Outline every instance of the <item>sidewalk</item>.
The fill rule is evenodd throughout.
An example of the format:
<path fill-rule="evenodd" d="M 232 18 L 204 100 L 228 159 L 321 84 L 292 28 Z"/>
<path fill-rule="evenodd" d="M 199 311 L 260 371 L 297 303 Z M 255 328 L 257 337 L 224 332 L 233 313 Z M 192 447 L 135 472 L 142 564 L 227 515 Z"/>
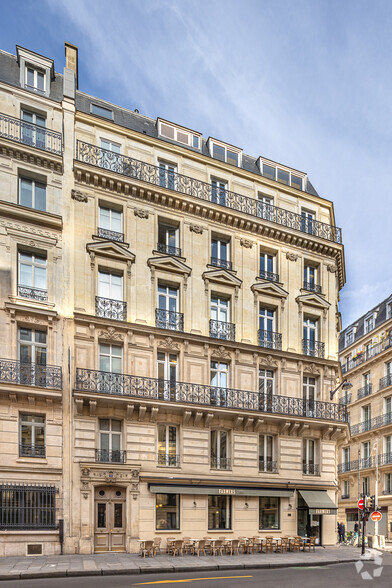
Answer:
<path fill-rule="evenodd" d="M 331 564 L 354 562 L 360 558 L 360 549 L 342 546 L 338 548 L 316 548 L 315 553 L 301 552 L 289 553 L 257 554 L 233 556 L 186 556 L 174 558 L 165 554 L 159 555 L 153 558 L 142 558 L 135 554 L 113 553 L 86 555 L 74 555 L 27 557 L 8 557 L 0 558 L 0 580 L 42 578 L 73 576 L 114 575 L 199 571 L 262 568 L 275 568 L 297 566 L 321 566 Z"/>

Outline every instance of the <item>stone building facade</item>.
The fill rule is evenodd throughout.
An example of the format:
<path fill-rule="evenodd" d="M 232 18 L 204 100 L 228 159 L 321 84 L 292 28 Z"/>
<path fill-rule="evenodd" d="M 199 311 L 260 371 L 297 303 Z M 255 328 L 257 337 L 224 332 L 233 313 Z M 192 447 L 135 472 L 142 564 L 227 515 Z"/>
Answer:
<path fill-rule="evenodd" d="M 336 444 L 348 435 L 346 407 L 329 401 L 329 392 L 338 381 L 338 294 L 346 279 L 341 231 L 336 227 L 332 203 L 317 194 L 306 174 L 261 157 L 250 157 L 239 148 L 164 119 L 155 120 L 88 95 L 78 90 L 78 49 L 66 43 L 66 66 L 62 75 L 55 72 L 53 61 L 17 46 L 17 56 L 0 51 L 0 188 L 1 303 L 0 309 L 1 469 L 0 554 L 60 552 L 58 521 L 64 521 L 63 552 L 137 551 L 139 539 L 172 536 L 313 534 L 322 545 L 335 544 L 337 489 Z"/>
<path fill-rule="evenodd" d="M 382 513 L 382 519 L 378 524 L 378 533 L 391 538 L 392 512 L 391 506 L 392 492 L 392 346 L 392 296 L 390 296 L 343 330 L 340 336 L 339 346 L 343 377 L 349 381 L 353 386 L 350 392 L 342 393 L 339 402 L 348 407 L 351 437 L 340 441 L 338 447 L 339 507 L 338 518 L 345 522 L 347 530 L 352 530 L 358 518 L 357 501 L 361 494 L 374 495 Z M 375 526 L 373 522 L 368 521 L 368 534 L 374 534 Z"/>

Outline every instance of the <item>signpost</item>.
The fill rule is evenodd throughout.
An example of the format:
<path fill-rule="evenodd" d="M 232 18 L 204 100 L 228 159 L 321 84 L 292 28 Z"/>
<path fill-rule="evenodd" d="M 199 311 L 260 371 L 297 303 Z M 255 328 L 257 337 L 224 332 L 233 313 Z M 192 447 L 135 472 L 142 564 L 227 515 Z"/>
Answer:
<path fill-rule="evenodd" d="M 358 509 L 363 510 L 364 506 L 364 501 L 363 499 L 359 499 L 358 502 Z"/>
<path fill-rule="evenodd" d="M 382 513 L 379 511 L 373 511 L 375 512 L 371 513 L 370 518 L 373 520 L 371 521 L 377 522 L 381 521 L 382 517 Z"/>

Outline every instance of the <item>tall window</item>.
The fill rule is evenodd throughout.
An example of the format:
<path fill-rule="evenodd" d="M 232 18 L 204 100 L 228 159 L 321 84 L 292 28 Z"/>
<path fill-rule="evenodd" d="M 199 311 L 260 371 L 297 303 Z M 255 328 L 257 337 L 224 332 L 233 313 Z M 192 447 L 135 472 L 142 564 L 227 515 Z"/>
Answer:
<path fill-rule="evenodd" d="M 98 455 L 99 457 L 98 461 L 107 462 L 116 462 L 118 463 L 122 461 L 121 440 L 122 423 L 120 420 L 107 418 L 99 419 L 99 436 L 100 450 Z"/>
<path fill-rule="evenodd" d="M 346 331 L 345 338 L 345 346 L 347 346 L 351 345 L 354 341 L 354 332 L 355 331 L 351 330 L 347 332 Z"/>
<path fill-rule="evenodd" d="M 172 255 L 181 255 L 181 250 L 179 247 L 179 231 L 177 226 L 172 225 L 165 223 L 159 222 L 158 227 L 158 251 Z"/>
<path fill-rule="evenodd" d="M 374 319 L 374 315 L 371 315 L 366 318 L 365 317 L 364 326 L 364 330 L 365 334 L 368 333 L 374 329 L 374 325 L 375 321 Z"/>
<path fill-rule="evenodd" d="M 177 426 L 161 424 L 158 427 L 158 465 L 171 466 L 179 466 L 179 459 L 177 445 Z"/>
<path fill-rule="evenodd" d="M 33 90 L 41 94 L 45 94 L 45 72 L 44 72 L 29 65 L 27 65 L 25 71 L 25 87 L 31 90 Z"/>
<path fill-rule="evenodd" d="M 231 529 L 231 496 L 208 495 L 208 529 L 211 530 L 218 529 L 227 530 Z"/>
<path fill-rule="evenodd" d="M 275 334 L 276 328 L 276 324 L 275 311 L 265 307 L 259 307 L 259 344 L 264 347 L 271 348 L 275 348 L 276 346 Z"/>
<path fill-rule="evenodd" d="M 392 397 L 387 397 L 389 398 L 385 398 L 384 403 L 384 415 L 385 424 L 392 422 Z"/>
<path fill-rule="evenodd" d="M 362 493 L 366 495 L 369 495 L 370 493 L 370 488 L 369 477 L 363 477 L 362 482 Z"/>
<path fill-rule="evenodd" d="M 42 211 L 46 211 L 46 185 L 42 183 L 35 180 L 30 179 L 21 177 L 19 183 L 19 204 L 23 206 L 31 208 Z"/>
<path fill-rule="evenodd" d="M 173 164 L 163 162 L 159 162 L 159 183 L 161 187 L 167 188 L 171 190 L 176 190 L 176 177 L 177 179 L 176 173 L 177 167 Z"/>
<path fill-rule="evenodd" d="M 314 266 L 306 264 L 304 267 L 304 283 L 303 285 L 304 289 L 311 291 L 315 291 L 319 292 L 321 290 L 318 286 L 317 281 L 317 270 Z"/>
<path fill-rule="evenodd" d="M 276 272 L 276 258 L 273 254 L 262 251 L 260 253 L 260 277 L 263 279 L 273 281 L 278 281 L 279 277 Z"/>
<path fill-rule="evenodd" d="M 385 363 L 385 372 L 387 376 L 391 376 L 392 374 L 392 362 L 390 361 Z"/>
<path fill-rule="evenodd" d="M 112 373 L 116 374 L 120 374 L 122 370 L 122 347 L 120 346 L 109 344 L 105 344 L 101 343 L 99 346 L 99 367 L 100 371 Z"/>
<path fill-rule="evenodd" d="M 388 302 L 386 305 L 386 318 L 387 320 L 391 318 L 392 316 L 392 302 Z"/>
<path fill-rule="evenodd" d="M 266 412 L 273 412 L 274 377 L 274 372 L 271 370 L 267 370 L 263 368 L 259 368 L 259 410 Z"/>
<path fill-rule="evenodd" d="M 367 441 L 362 443 L 362 467 L 370 467 L 371 465 L 371 446 L 370 441 Z"/>
<path fill-rule="evenodd" d="M 259 530 L 280 529 L 280 498 L 276 497 L 265 497 L 259 496 Z"/>
<path fill-rule="evenodd" d="M 312 318 L 304 317 L 303 324 L 303 352 L 305 355 L 323 357 L 324 353 L 323 343 L 322 345 L 318 340 L 318 321 Z"/>
<path fill-rule="evenodd" d="M 105 298 L 120 301 L 123 299 L 123 280 L 121 275 L 116 274 L 103 271 L 98 271 L 98 297 Z"/>
<path fill-rule="evenodd" d="M 308 474 L 318 474 L 318 466 L 316 463 L 316 443 L 314 439 L 303 439 L 303 473 Z"/>
<path fill-rule="evenodd" d="M 56 511 L 56 488 L 53 486 L 38 485 L 32 484 L 28 486 L 24 483 L 20 484 L 8 483 L 0 485 L 1 523 L 1 528 L 19 530 L 40 529 L 44 530 L 57 528 Z"/>
<path fill-rule="evenodd" d="M 301 230 L 306 233 L 313 234 L 314 230 L 315 213 L 311 212 L 303 209 L 301 212 Z"/>
<path fill-rule="evenodd" d="M 183 325 L 181 329 L 181 318 L 178 314 L 179 308 L 179 292 L 178 288 L 158 283 L 158 299 L 157 322 L 157 327 L 175 330 L 183 330 Z"/>
<path fill-rule="evenodd" d="M 105 236 L 105 233 L 106 232 L 107 237 L 110 238 L 110 234 L 113 233 L 115 234 L 111 236 L 117 238 L 115 240 L 123 241 L 124 237 L 123 236 L 122 215 L 121 211 L 102 206 L 99 206 L 99 229 L 104 232 L 101 236 Z"/>
<path fill-rule="evenodd" d="M 43 331 L 20 327 L 18 333 L 18 339 L 19 359 L 21 363 L 20 368 L 20 382 L 27 385 L 46 386 L 47 343 L 47 333 Z"/>
<path fill-rule="evenodd" d="M 229 432 L 222 430 L 211 430 L 210 435 L 210 445 L 211 469 L 218 469 L 227 470 L 231 468 L 229 453 L 230 449 L 229 444 Z"/>
<path fill-rule="evenodd" d="M 386 435 L 388 436 L 384 436 L 384 452 L 388 457 L 388 462 L 385 463 L 390 463 L 390 459 L 392 456 L 392 443 L 391 445 L 392 436 L 390 435 Z"/>
<path fill-rule="evenodd" d="M 370 427 L 371 417 L 371 404 L 362 407 L 362 419 L 365 424 L 365 428 L 367 431 Z"/>
<path fill-rule="evenodd" d="M 348 480 L 344 480 L 343 485 L 342 494 L 342 498 L 349 498 L 349 482 Z"/>
<path fill-rule="evenodd" d="M 19 251 L 18 254 L 19 276 L 18 283 L 18 294 L 21 296 L 42 300 L 47 300 L 47 260 L 43 255 L 30 253 Z"/>
<path fill-rule="evenodd" d="M 158 352 L 157 357 L 158 385 L 158 390 L 159 398 L 167 400 L 174 399 L 176 398 L 177 366 L 178 360 L 177 355 L 163 352 Z"/>
<path fill-rule="evenodd" d="M 315 414 L 316 406 L 315 408 L 316 390 L 316 379 L 313 377 L 303 376 L 303 398 L 305 411 L 307 416 L 312 416 Z"/>
<path fill-rule="evenodd" d="M 180 530 L 180 494 L 156 494 L 156 530 Z"/>
<path fill-rule="evenodd" d="M 216 295 L 211 296 L 211 319 L 216 320 L 222 322 L 229 322 L 230 318 L 229 299 Z"/>
<path fill-rule="evenodd" d="M 211 241 L 211 264 L 217 266 L 222 267 L 226 269 L 231 269 L 232 265 L 230 261 L 230 250 L 229 241 L 225 239 L 217 238 L 213 237 Z"/>
<path fill-rule="evenodd" d="M 274 213 L 273 198 L 262 193 L 258 193 L 257 210 L 257 216 L 266 220 L 274 221 Z"/>
<path fill-rule="evenodd" d="M 349 471 L 350 465 L 350 448 L 348 447 L 344 448 L 343 449 L 343 470 L 345 471 Z"/>
<path fill-rule="evenodd" d="M 37 457 L 45 457 L 45 416 L 33 414 L 21 413 L 19 422 L 20 432 L 20 448 L 19 452 L 20 456 Z"/>
<path fill-rule="evenodd" d="M 211 385 L 210 396 L 210 400 L 211 404 L 215 404 L 219 406 L 225 406 L 227 402 L 228 373 L 229 368 L 228 363 L 212 360 L 211 362 L 210 379 Z"/>
<path fill-rule="evenodd" d="M 21 139 L 24 144 L 30 145 L 44 150 L 46 146 L 46 137 L 45 132 L 38 127 L 45 128 L 46 124 L 46 118 L 33 112 L 22 110 L 21 117 L 25 124 L 21 124 Z"/>
<path fill-rule="evenodd" d="M 303 329 L 303 336 L 304 340 L 308 341 L 310 345 L 316 341 L 317 339 L 317 321 L 313 319 L 309 318 L 304 318 Z"/>
<path fill-rule="evenodd" d="M 215 180 L 215 179 L 211 181 L 211 202 L 219 204 L 225 206 L 226 200 L 227 182 L 220 180 Z"/>
<path fill-rule="evenodd" d="M 274 446 L 275 443 L 274 436 L 265 434 L 261 434 L 259 437 L 259 471 L 270 472 L 276 472 L 276 466 Z"/>
<path fill-rule="evenodd" d="M 390 473 L 386 473 L 384 479 L 384 494 L 391 494 L 392 492 L 392 474 Z"/>

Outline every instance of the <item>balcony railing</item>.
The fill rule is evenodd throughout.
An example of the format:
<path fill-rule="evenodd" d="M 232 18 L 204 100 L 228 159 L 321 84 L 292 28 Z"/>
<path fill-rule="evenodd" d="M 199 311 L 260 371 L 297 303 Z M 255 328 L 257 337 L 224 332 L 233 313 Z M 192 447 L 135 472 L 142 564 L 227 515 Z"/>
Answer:
<path fill-rule="evenodd" d="M 352 397 L 351 393 L 347 392 L 345 395 L 340 398 L 339 399 L 339 404 L 346 405 L 351 403 Z"/>
<path fill-rule="evenodd" d="M 34 445 L 30 443 L 19 443 L 19 457 L 40 457 L 44 458 L 46 454 L 46 449 L 44 445 Z"/>
<path fill-rule="evenodd" d="M 126 302 L 95 296 L 95 306 L 96 316 L 116 320 L 125 321 L 127 317 L 127 304 Z"/>
<path fill-rule="evenodd" d="M 115 463 L 126 463 L 126 450 L 111 450 L 111 451 L 103 449 L 95 449 L 95 456 L 96 462 Z"/>
<path fill-rule="evenodd" d="M 62 134 L 38 125 L 0 113 L 0 136 L 13 141 L 20 143 L 62 156 Z"/>
<path fill-rule="evenodd" d="M 380 454 L 378 457 L 378 464 L 381 465 L 387 465 L 392 464 L 392 453 L 390 452 L 388 453 Z"/>
<path fill-rule="evenodd" d="M 62 389 L 62 372 L 61 367 L 57 366 L 36 364 L 5 359 L 0 359 L 0 382 L 4 382 L 12 384 L 19 384 L 27 386 L 43 387 L 47 388 Z"/>
<path fill-rule="evenodd" d="M 258 330 L 258 341 L 260 346 L 266 348 L 271 349 L 282 350 L 282 334 L 280 333 L 262 330 Z"/>
<path fill-rule="evenodd" d="M 309 356 L 321 358 L 324 358 L 325 354 L 325 346 L 324 342 L 316 341 L 308 339 L 303 339 L 302 344 L 303 354 Z"/>
<path fill-rule="evenodd" d="M 181 257 L 181 248 L 168 245 L 162 243 L 158 243 L 157 246 L 157 251 L 161 253 L 163 253 L 169 255 Z"/>
<path fill-rule="evenodd" d="M 100 237 L 107 240 L 118 242 L 124 242 L 124 235 L 123 233 L 107 229 L 100 227 L 98 227 L 97 231 L 98 237 Z"/>
<path fill-rule="evenodd" d="M 156 323 L 156 327 L 166 329 L 183 332 L 184 330 L 184 314 L 182 313 L 160 309 L 156 309 L 155 312 Z"/>
<path fill-rule="evenodd" d="M 303 289 L 305 289 L 305 290 L 317 293 L 321 293 L 322 291 L 321 286 L 316 284 L 312 282 L 304 281 L 303 284 Z"/>
<path fill-rule="evenodd" d="M 387 339 L 368 348 L 367 350 L 357 354 L 356 359 L 352 359 L 342 364 L 342 373 L 345 373 L 355 368 L 388 349 L 392 346 L 392 337 L 388 337 Z"/>
<path fill-rule="evenodd" d="M 178 467 L 180 464 L 180 455 L 174 454 L 158 453 L 157 458 L 157 463 L 159 466 L 174 467 Z"/>
<path fill-rule="evenodd" d="M 43 301 L 47 301 L 48 297 L 47 294 L 47 290 L 37 288 L 28 286 L 18 285 L 18 296 L 35 300 Z"/>
<path fill-rule="evenodd" d="M 359 389 L 357 393 L 357 400 L 361 399 L 371 394 L 372 392 L 372 383 L 368 384 Z"/>
<path fill-rule="evenodd" d="M 345 462 L 338 464 L 337 470 L 338 472 L 338 474 L 345 473 L 352 471 L 354 469 L 358 469 L 358 460 L 357 460 L 354 462 Z M 355 462 L 356 466 L 357 467 L 352 467 Z"/>
<path fill-rule="evenodd" d="M 121 374 L 81 368 L 77 368 L 75 386 L 76 390 L 97 393 L 153 400 L 158 400 L 197 405 L 212 406 L 218 406 L 238 410 L 247 410 L 282 415 L 286 415 L 342 422 L 347 422 L 348 416 L 346 405 L 339 407 L 336 403 L 316 401 L 309 402 L 301 398 L 273 395 L 266 395 L 260 392 L 216 387 L 199 384 L 187 383 Z"/>
<path fill-rule="evenodd" d="M 232 262 L 230 261 L 215 257 L 211 257 L 210 262 L 211 265 L 221 268 L 229 270 L 232 270 Z"/>
<path fill-rule="evenodd" d="M 315 220 L 308 222 L 300 214 L 271 205 L 261 207 L 259 202 L 255 199 L 222 189 L 218 190 L 210 184 L 170 171 L 170 182 L 164 183 L 166 188 L 190 196 L 278 224 L 293 230 L 297 230 L 333 242 L 342 243 L 342 232 L 340 228 Z M 106 150 L 94 145 L 78 140 L 76 157 L 78 161 L 91 165 L 103 168 L 118 174 L 158 186 L 162 185 L 162 172 L 159 167 L 122 155 Z"/>
<path fill-rule="evenodd" d="M 342 494 L 341 497 L 341 499 L 349 499 L 350 497 L 350 495 L 348 494 Z"/>
<path fill-rule="evenodd" d="M 220 458 L 212 456 L 211 455 L 210 461 L 210 465 L 211 469 L 224 470 L 230 470 L 231 468 L 231 459 L 222 457 Z"/>
<path fill-rule="evenodd" d="M 385 376 L 379 379 L 379 388 L 380 390 L 392 385 L 392 374 L 389 374 Z"/>
<path fill-rule="evenodd" d="M 210 337 L 215 338 L 222 339 L 230 341 L 235 341 L 235 324 L 228 322 L 213 320 L 215 319 L 210 319 L 209 323 L 209 327 Z"/>
<path fill-rule="evenodd" d="M 274 282 L 279 282 L 279 274 L 274 273 L 269 271 L 264 270 L 260 270 L 259 277 L 262 279 Z"/>
<path fill-rule="evenodd" d="M 384 426 L 392 424 L 392 411 L 387 413 L 383 414 L 368 420 L 358 423 L 354 425 L 350 426 L 351 436 L 365 432 Z"/>
<path fill-rule="evenodd" d="M 278 471 L 277 466 L 277 462 L 275 461 L 265 460 L 261 458 L 259 460 L 259 472 L 264 472 L 277 473 Z"/>
<path fill-rule="evenodd" d="M 384 494 L 382 495 L 390 495 L 392 493 L 391 490 L 392 489 L 384 489 L 382 493 Z"/>
<path fill-rule="evenodd" d="M 303 473 L 309 475 L 319 475 L 320 473 L 319 464 L 315 464 L 303 462 Z"/>

